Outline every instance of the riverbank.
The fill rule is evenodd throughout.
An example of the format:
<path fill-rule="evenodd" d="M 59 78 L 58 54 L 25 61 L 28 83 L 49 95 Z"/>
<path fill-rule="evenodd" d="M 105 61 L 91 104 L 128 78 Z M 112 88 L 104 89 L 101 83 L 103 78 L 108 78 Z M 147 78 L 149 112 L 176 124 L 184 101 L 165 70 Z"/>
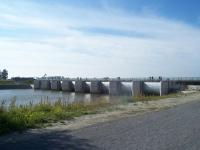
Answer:
<path fill-rule="evenodd" d="M 0 80 L 0 90 L 15 89 L 31 89 L 32 88 L 30 83 L 32 82 L 21 81 L 18 81 L 18 82 L 14 80 Z"/>
<path fill-rule="evenodd" d="M 14 100 L 13 99 L 8 107 L 4 106 L 4 103 L 0 104 L 0 135 L 3 134 L 15 131 L 22 131 L 29 128 L 38 128 L 42 127 L 47 126 L 51 123 L 57 122 L 61 120 L 69 120 L 83 115 L 95 113 L 98 109 L 99 108 L 106 106 L 107 103 L 105 103 L 102 101 L 95 102 L 87 104 L 83 103 L 75 103 L 69 104 L 64 101 L 59 100 L 55 102 L 45 101 L 39 101 L 41 102 L 37 104 L 33 104 L 30 102 L 29 104 L 25 105 L 16 105 L 16 101 Z"/>
<path fill-rule="evenodd" d="M 29 85 L 25 84 L 7 84 L 1 85 L 0 83 L 0 90 L 14 89 L 31 89 L 33 88 Z"/>
<path fill-rule="evenodd" d="M 55 102 L 43 101 L 35 105 L 31 103 L 27 105 L 23 106 L 16 106 L 14 100 L 10 105 L 7 110 L 1 103 L 0 112 L 0 134 L 16 131 L 22 131 L 29 128 L 42 128 L 34 131 L 47 130 L 72 130 L 84 127 L 101 122 L 109 121 L 115 119 L 132 115 L 136 115 L 145 113 L 151 111 L 156 111 L 176 106 L 185 103 L 192 101 L 200 100 L 200 93 L 193 93 L 191 94 L 174 94 L 172 99 L 172 94 L 167 97 L 160 97 L 159 101 L 157 96 L 155 100 L 151 99 L 143 101 L 129 101 L 118 103 L 112 104 L 106 101 L 102 100 L 97 101 L 90 103 L 79 103 L 67 104 L 63 101 L 59 100 Z"/>

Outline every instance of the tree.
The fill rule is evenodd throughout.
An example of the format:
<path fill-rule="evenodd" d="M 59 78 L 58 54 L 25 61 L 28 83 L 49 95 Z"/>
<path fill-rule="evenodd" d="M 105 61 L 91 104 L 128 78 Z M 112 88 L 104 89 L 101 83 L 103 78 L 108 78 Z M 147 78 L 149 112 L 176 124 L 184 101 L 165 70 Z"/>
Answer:
<path fill-rule="evenodd" d="M 2 72 L 2 79 L 5 79 L 5 81 L 8 77 L 8 72 L 5 68 Z"/>
<path fill-rule="evenodd" d="M 0 69 L 0 81 L 2 78 L 2 73 Z"/>

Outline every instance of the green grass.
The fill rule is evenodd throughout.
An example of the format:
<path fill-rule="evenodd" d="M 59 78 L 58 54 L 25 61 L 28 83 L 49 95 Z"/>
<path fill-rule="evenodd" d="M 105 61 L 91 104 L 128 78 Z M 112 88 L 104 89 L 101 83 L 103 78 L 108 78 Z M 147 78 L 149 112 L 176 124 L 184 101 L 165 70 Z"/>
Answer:
<path fill-rule="evenodd" d="M 15 84 L 15 81 L 11 80 L 0 80 L 0 85 L 6 85 L 11 84 Z"/>
<path fill-rule="evenodd" d="M 132 101 L 136 102 L 134 101 L 150 101 L 164 99 L 169 98 L 173 98 L 181 96 L 179 95 L 183 95 L 184 94 L 177 93 L 173 93 L 171 94 L 160 96 L 154 95 L 142 96 L 134 97 L 133 96 Z"/>
<path fill-rule="evenodd" d="M 29 84 L 27 85 L 34 84 L 34 80 L 26 80 L 21 83 L 25 84 Z"/>
<path fill-rule="evenodd" d="M 13 80 L 0 80 L 0 85 L 7 85 L 11 84 L 15 84 L 17 83 Z M 18 83 L 23 84 L 27 84 L 28 85 L 33 84 L 33 80 L 26 80 L 22 81 L 18 81 Z"/>
<path fill-rule="evenodd" d="M 30 128 L 36 128 L 41 127 L 45 124 L 47 124 L 55 122 L 62 120 L 71 119 L 82 115 L 95 113 L 99 110 L 98 109 L 107 105 L 107 103 L 101 101 L 95 102 L 89 104 L 79 103 L 67 104 L 64 102 L 60 100 L 56 101 L 57 102 L 52 103 L 48 101 L 42 101 L 39 103 L 34 105 L 31 103 L 27 105 L 19 106 L 16 105 L 15 100 L 14 100 L 10 103 L 9 107 L 5 107 L 3 102 L 0 106 L 0 135 L 3 134 L 8 133 L 12 131 L 21 131 Z"/>

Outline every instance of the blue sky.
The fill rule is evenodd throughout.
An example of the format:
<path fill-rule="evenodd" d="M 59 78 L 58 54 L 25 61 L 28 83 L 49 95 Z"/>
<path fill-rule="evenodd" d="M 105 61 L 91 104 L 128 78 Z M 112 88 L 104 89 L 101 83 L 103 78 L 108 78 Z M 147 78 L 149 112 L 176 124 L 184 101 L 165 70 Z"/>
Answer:
<path fill-rule="evenodd" d="M 1 54 L 0 63 L 0 68 L 7 68 L 11 76 L 43 76 L 45 73 L 50 76 L 55 75 L 60 75 L 68 77 L 116 77 L 120 76 L 122 77 L 167 76 L 200 76 L 200 63 L 199 59 L 200 53 L 200 12 L 199 8 L 200 4 L 197 0 L 104 0 L 50 0 L 46 1 L 36 0 L 10 0 L 8 1 L 0 0 L 0 50 Z"/>

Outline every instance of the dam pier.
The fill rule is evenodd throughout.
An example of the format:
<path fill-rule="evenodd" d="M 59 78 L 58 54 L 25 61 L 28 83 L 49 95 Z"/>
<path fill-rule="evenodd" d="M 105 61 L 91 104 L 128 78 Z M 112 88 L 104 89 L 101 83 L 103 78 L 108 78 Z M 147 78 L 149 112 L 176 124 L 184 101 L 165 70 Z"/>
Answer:
<path fill-rule="evenodd" d="M 159 80 L 143 79 L 127 79 L 129 78 L 123 79 L 119 78 L 111 79 L 110 78 L 106 79 L 95 79 L 97 78 L 89 79 L 83 79 L 79 78 L 73 79 L 66 78 L 61 79 L 49 78 L 39 78 L 34 81 L 34 89 L 37 90 L 44 90 L 63 91 L 67 92 L 84 93 L 99 94 L 120 95 L 138 96 L 147 95 L 160 95 L 160 96 L 169 94 L 169 93 L 181 90 L 185 87 L 187 83 L 189 84 L 190 82 L 183 80 L 180 81 L 176 80 L 168 80 L 170 79 L 163 80 L 157 79 Z"/>

